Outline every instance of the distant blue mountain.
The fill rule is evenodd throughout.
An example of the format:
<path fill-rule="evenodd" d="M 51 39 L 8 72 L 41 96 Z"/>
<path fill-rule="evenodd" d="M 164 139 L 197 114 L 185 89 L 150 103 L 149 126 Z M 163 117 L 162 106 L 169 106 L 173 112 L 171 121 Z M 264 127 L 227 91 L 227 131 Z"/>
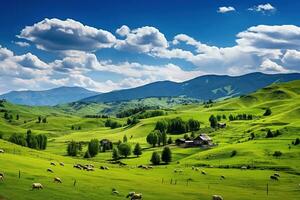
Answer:
<path fill-rule="evenodd" d="M 0 94 L 0 99 L 5 99 L 13 103 L 18 104 L 26 105 L 39 106 L 51 106 L 59 104 L 68 103 L 99 94 L 101 94 L 93 91 L 92 91 L 79 87 L 60 87 L 52 89 L 41 91 L 14 91 L 1 95 Z"/>
<path fill-rule="evenodd" d="M 205 100 L 216 99 L 237 96 L 250 93 L 276 82 L 286 82 L 300 79 L 300 73 L 282 74 L 265 74 L 257 72 L 239 76 L 217 75 L 206 75 L 195 78 L 194 79 L 179 83 L 168 81 L 163 81 L 151 83 L 146 85 L 134 88 L 105 93 L 79 100 L 82 102 L 103 102 L 122 101 L 152 97 L 166 97 L 183 96 Z"/>

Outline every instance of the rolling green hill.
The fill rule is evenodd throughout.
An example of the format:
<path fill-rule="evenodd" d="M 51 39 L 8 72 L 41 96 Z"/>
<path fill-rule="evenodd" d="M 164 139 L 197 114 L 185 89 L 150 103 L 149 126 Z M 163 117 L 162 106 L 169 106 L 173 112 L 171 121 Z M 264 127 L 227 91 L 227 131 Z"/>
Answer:
<path fill-rule="evenodd" d="M 69 106 L 55 107 L 33 107 L 19 106 L 6 102 L 2 103 L 1 109 L 13 115 L 13 120 L 7 120 L 0 116 L 0 127 L 5 139 L 15 132 L 25 133 L 27 129 L 31 129 L 33 133 L 45 133 L 49 136 L 48 147 L 44 152 L 18 146 L 0 139 L 0 149 L 4 149 L 5 153 L 0 153 L 0 172 L 5 172 L 5 180 L 0 183 L 0 199 L 47 199 L 51 193 L 51 199 L 124 199 L 126 194 L 131 191 L 142 192 L 145 199 L 198 199 L 209 200 L 213 194 L 218 194 L 230 200 L 298 199 L 300 192 L 300 145 L 291 145 L 296 138 L 300 138 L 300 80 L 286 83 L 273 84 L 253 93 L 220 101 L 207 105 L 196 103 L 185 105 L 173 105 L 171 111 L 166 115 L 142 119 L 135 125 L 112 129 L 104 126 L 105 118 L 86 118 L 82 117 L 87 111 L 77 112 L 74 116 Z M 148 170 L 137 168 L 138 165 L 149 165 L 151 155 L 154 151 L 161 152 L 163 147 L 151 147 L 146 141 L 146 137 L 154 128 L 157 121 L 163 119 L 171 119 L 180 116 L 184 121 L 192 118 L 201 121 L 200 130 L 195 134 L 207 133 L 217 145 L 210 149 L 192 148 L 182 148 L 170 144 L 173 159 L 169 165 L 160 165 Z M 138 141 L 143 149 L 143 153 L 140 157 L 130 156 L 121 160 L 125 167 L 110 163 L 112 151 L 100 152 L 96 157 L 88 159 L 81 158 L 87 147 L 83 145 L 83 153 L 74 158 L 66 156 L 66 149 L 69 141 L 87 142 L 94 138 L 101 140 L 105 138 L 117 143 L 125 134 L 128 138 L 128 142 L 133 147 Z M 213 115 L 227 116 L 220 121 L 227 123 L 227 128 L 214 130 L 210 128 L 208 118 Z M 72 167 L 74 163 L 93 163 L 96 168 L 94 172 L 81 171 Z M 251 120 L 229 120 L 230 115 L 236 116 L 240 113 L 254 116 Z M 39 191 L 31 191 L 32 182 L 41 182 L 45 188 Z M 104 104 L 95 104 L 90 107 L 84 106 L 89 112 L 94 110 L 93 106 L 97 107 L 100 114 Z M 47 116 L 47 123 L 43 124 L 35 122 L 38 116 Z M 278 130 L 280 135 L 269 138 L 265 137 L 269 129 L 274 133 Z M 279 181 L 270 180 L 270 175 L 280 173 Z M 50 161 L 59 162 L 64 162 L 65 166 L 51 166 Z M 54 176 L 58 176 L 63 180 L 62 184 L 53 183 Z M 113 117 L 111 119 L 126 125 L 127 118 L 117 119 Z M 120 192 L 119 197 L 111 194 L 112 187 Z M 183 134 L 173 135 L 167 134 L 173 139 L 182 138 Z M 109 166 L 109 170 L 99 170 L 100 165 Z M 271 109 L 271 115 L 263 116 L 267 108 Z M 82 130 L 71 130 L 72 126 L 81 126 Z M 283 154 L 278 157 L 273 156 L 275 151 L 279 151 Z M 45 172 L 49 167 L 54 170 L 54 174 Z M 174 173 L 175 168 L 184 171 L 181 173 Z M 192 166 L 198 167 L 200 171 L 192 170 Z M 241 166 L 247 166 L 248 170 L 241 170 Z M 15 119 L 16 114 L 20 114 L 20 120 Z M 22 178 L 17 178 L 20 169 Z M 201 170 L 205 171 L 206 175 L 201 174 Z M 232 156 L 233 151 L 237 152 Z"/>

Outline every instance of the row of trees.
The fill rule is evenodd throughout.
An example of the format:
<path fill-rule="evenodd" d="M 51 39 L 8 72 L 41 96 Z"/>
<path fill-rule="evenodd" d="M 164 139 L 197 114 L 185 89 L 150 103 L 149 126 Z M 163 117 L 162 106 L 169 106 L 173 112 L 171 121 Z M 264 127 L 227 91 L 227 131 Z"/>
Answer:
<path fill-rule="evenodd" d="M 45 123 L 47 123 L 47 118 L 45 117 L 42 118 L 41 116 L 38 116 L 37 123 L 42 123 L 40 122 Z"/>
<path fill-rule="evenodd" d="M 245 114 L 240 114 L 234 115 L 230 114 L 229 116 L 229 120 L 231 121 L 238 120 L 251 120 L 253 119 L 253 115 L 251 114 L 247 114 L 243 113 Z"/>
<path fill-rule="evenodd" d="M 46 149 L 47 145 L 47 136 L 43 134 L 40 134 L 36 135 L 32 134 L 31 130 L 28 130 L 25 136 L 24 134 L 19 134 L 15 133 L 10 136 L 9 141 L 16 144 L 23 146 L 29 147 L 30 148 L 42 150 Z"/>
<path fill-rule="evenodd" d="M 277 130 L 273 132 L 269 129 L 267 132 L 266 137 L 267 138 L 277 137 L 277 136 L 281 135 L 281 132 L 278 130 Z"/>
<path fill-rule="evenodd" d="M 164 147 L 163 151 L 162 151 L 161 155 L 157 152 L 153 152 L 152 157 L 151 155 L 151 160 L 150 160 L 153 165 L 159 165 L 161 162 L 162 161 L 166 163 L 167 164 L 172 161 L 172 153 L 170 148 L 168 147 Z"/>
<path fill-rule="evenodd" d="M 175 118 L 167 120 L 166 119 L 164 120 L 157 121 L 155 128 L 155 130 L 159 130 L 162 133 L 178 134 L 185 133 L 191 131 L 196 131 L 200 129 L 200 122 L 196 120 L 192 119 L 187 120 L 189 121 L 183 121 L 180 117 L 176 117 L 178 118 Z"/>
<path fill-rule="evenodd" d="M 167 136 L 166 132 L 160 132 L 159 130 L 155 130 L 153 131 L 147 135 L 146 139 L 147 143 L 148 143 L 154 147 L 157 145 L 159 146 L 161 145 L 165 146 L 167 144 L 172 144 L 173 142 L 171 137 L 170 136 L 167 140 Z"/>

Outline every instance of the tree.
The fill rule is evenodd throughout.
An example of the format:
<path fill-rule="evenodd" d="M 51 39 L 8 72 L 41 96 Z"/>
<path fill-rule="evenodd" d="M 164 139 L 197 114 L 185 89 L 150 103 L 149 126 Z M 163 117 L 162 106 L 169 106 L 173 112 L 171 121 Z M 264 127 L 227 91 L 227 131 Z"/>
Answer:
<path fill-rule="evenodd" d="M 9 141 L 18 145 L 25 146 L 27 146 L 26 138 L 25 138 L 24 134 L 19 134 L 15 133 L 11 135 L 9 139 Z"/>
<path fill-rule="evenodd" d="M 157 131 L 151 131 L 153 132 L 149 133 L 146 139 L 148 143 L 152 145 L 154 148 L 158 142 L 159 138 L 158 139 L 159 135 L 158 136 L 159 132 L 160 131 L 155 130 Z"/>
<path fill-rule="evenodd" d="M 47 123 L 47 118 L 46 117 L 42 119 L 43 124 L 44 123 Z"/>
<path fill-rule="evenodd" d="M 139 143 L 137 143 L 134 148 L 133 152 L 134 156 L 135 154 L 138 158 L 141 154 L 142 156 L 142 149 Z"/>
<path fill-rule="evenodd" d="M 294 145 L 299 145 L 300 143 L 300 139 L 298 138 L 297 137 L 294 143 Z"/>
<path fill-rule="evenodd" d="M 268 108 L 264 111 L 266 112 L 262 115 L 264 116 L 268 116 L 272 114 L 272 112 L 270 108 Z"/>
<path fill-rule="evenodd" d="M 234 120 L 234 117 L 231 113 L 229 116 L 229 120 L 232 121 Z"/>
<path fill-rule="evenodd" d="M 77 142 L 73 141 L 72 140 L 69 144 L 68 142 L 67 150 L 67 154 L 70 156 L 77 156 L 79 150 L 79 146 Z"/>
<path fill-rule="evenodd" d="M 168 124 L 165 120 L 161 120 L 156 122 L 155 130 L 159 130 L 161 133 L 165 133 L 167 130 Z"/>
<path fill-rule="evenodd" d="M 113 148 L 112 156 L 113 160 L 118 160 L 120 156 L 119 153 L 118 148 L 114 147 L 116 148 Z"/>
<path fill-rule="evenodd" d="M 126 143 L 128 140 L 127 136 L 125 134 L 123 137 L 123 143 Z"/>
<path fill-rule="evenodd" d="M 209 119 L 210 125 L 212 128 L 216 128 L 217 126 L 217 122 L 218 124 L 216 117 L 213 115 L 211 115 Z"/>
<path fill-rule="evenodd" d="M 185 122 L 179 117 L 173 119 L 171 119 L 168 124 L 168 127 L 167 132 L 173 134 L 179 134 L 184 133 L 188 131 L 188 124 Z"/>
<path fill-rule="evenodd" d="M 192 119 L 189 119 L 188 124 L 190 132 L 191 131 L 198 131 L 200 128 L 200 122 L 196 120 Z"/>
<path fill-rule="evenodd" d="M 170 161 L 171 163 L 172 158 L 172 154 L 170 148 L 168 147 L 164 147 L 164 149 L 163 149 L 161 158 L 162 160 L 163 161 L 168 164 Z"/>
<path fill-rule="evenodd" d="M 16 120 L 19 120 L 19 114 L 16 115 Z"/>
<path fill-rule="evenodd" d="M 42 116 L 38 116 L 38 123 L 41 123 L 42 118 L 40 117 Z"/>
<path fill-rule="evenodd" d="M 93 139 L 89 142 L 88 146 L 88 150 L 91 157 L 93 157 L 97 155 L 99 151 L 99 141 L 97 139 Z"/>
<path fill-rule="evenodd" d="M 130 154 L 131 156 L 131 146 L 127 143 L 122 143 L 118 146 L 119 154 L 125 157 L 126 159 Z"/>
<path fill-rule="evenodd" d="M 173 142 L 172 138 L 170 137 L 169 137 L 167 142 L 168 144 L 172 144 Z"/>
<path fill-rule="evenodd" d="M 227 119 L 226 115 L 224 113 L 222 116 L 223 119 Z"/>
<path fill-rule="evenodd" d="M 159 153 L 155 152 L 153 152 L 151 159 L 152 160 L 150 160 L 153 165 L 159 165 L 160 163 L 160 159 L 161 161 Z"/>
<path fill-rule="evenodd" d="M 250 135 L 251 139 L 253 140 L 255 138 L 255 134 L 252 132 Z"/>

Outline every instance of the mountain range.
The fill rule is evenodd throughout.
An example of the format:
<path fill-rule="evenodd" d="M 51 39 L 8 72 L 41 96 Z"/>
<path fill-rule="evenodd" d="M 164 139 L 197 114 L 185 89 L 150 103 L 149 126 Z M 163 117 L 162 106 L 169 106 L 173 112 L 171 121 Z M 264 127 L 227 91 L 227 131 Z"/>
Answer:
<path fill-rule="evenodd" d="M 149 97 L 173 97 L 182 96 L 204 100 L 217 99 L 241 95 L 250 93 L 276 82 L 286 82 L 300 79 L 300 73 L 280 74 L 265 74 L 256 72 L 240 76 L 216 75 L 205 75 L 180 83 L 168 81 L 163 81 L 151 83 L 146 85 L 134 88 L 105 93 L 79 100 L 82 102 L 101 102 L 124 101 Z"/>
<path fill-rule="evenodd" d="M 14 91 L 1 95 L 0 94 L 0 99 L 5 99 L 13 103 L 19 104 L 40 106 L 45 105 L 50 106 L 78 101 L 87 103 L 92 102 L 97 103 L 101 103 L 121 101 L 127 101 L 135 99 L 140 99 L 150 97 L 176 97 L 180 96 L 199 99 L 204 101 L 237 96 L 250 93 L 276 82 L 286 82 L 294 80 L 300 80 L 300 73 L 280 74 L 267 74 L 256 72 L 254 73 L 247 74 L 240 76 L 216 75 L 204 75 L 184 82 L 160 81 L 134 88 L 114 91 L 106 93 L 100 93 L 92 91 L 79 87 L 62 87 L 41 91 Z"/>
<path fill-rule="evenodd" d="M 48 90 L 38 91 L 29 91 L 31 90 L 23 91 L 14 91 L 1 95 L 0 94 L 0 99 L 5 99 L 13 103 L 18 104 L 36 106 L 53 106 L 59 104 L 68 103 L 99 94 L 98 92 L 91 91 L 84 88 L 78 87 L 68 87 L 62 86 L 64 87 L 60 87 Z"/>

